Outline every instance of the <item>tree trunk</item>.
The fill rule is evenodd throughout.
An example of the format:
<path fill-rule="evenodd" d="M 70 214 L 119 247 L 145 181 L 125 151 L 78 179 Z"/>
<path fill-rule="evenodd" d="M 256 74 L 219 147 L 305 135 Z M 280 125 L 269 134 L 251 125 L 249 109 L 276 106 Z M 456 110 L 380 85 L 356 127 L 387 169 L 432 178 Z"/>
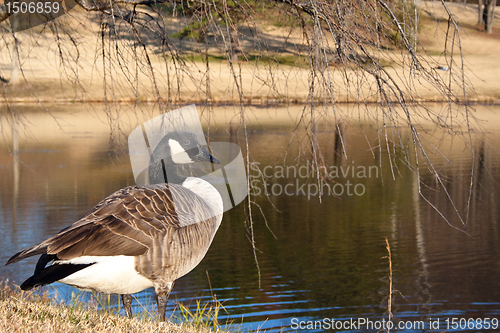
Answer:
<path fill-rule="evenodd" d="M 9 80 L 9 84 L 10 84 L 14 85 L 18 83 L 20 79 L 19 74 L 19 41 L 16 34 L 17 26 L 19 22 L 17 17 L 14 17 L 11 22 L 12 22 L 12 28 L 14 41 L 12 53 L 12 60 L 10 76 Z"/>
<path fill-rule="evenodd" d="M 483 25 L 484 23 L 483 16 L 484 6 L 484 0 L 478 0 L 478 25 Z"/>
<path fill-rule="evenodd" d="M 494 16 L 494 11 L 496 4 L 496 0 L 485 0 L 485 5 L 483 17 L 485 22 L 485 29 L 486 33 L 492 33 L 493 22 Z"/>
<path fill-rule="evenodd" d="M 241 50 L 239 42 L 239 37 L 237 28 L 233 28 L 230 33 L 231 53 L 231 59 L 234 63 L 238 61 L 238 57 L 242 50 Z"/>

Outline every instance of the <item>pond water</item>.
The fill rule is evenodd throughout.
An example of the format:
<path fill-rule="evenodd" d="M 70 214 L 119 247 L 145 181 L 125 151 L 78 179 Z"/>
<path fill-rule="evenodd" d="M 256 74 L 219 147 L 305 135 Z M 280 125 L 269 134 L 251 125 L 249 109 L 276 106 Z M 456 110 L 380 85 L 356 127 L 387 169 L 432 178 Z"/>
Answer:
<path fill-rule="evenodd" d="M 476 116 L 484 120 L 481 131 L 472 133 L 476 154 L 472 157 L 469 144 L 430 124 L 418 128 L 427 147 L 437 146 L 444 155 L 429 154 L 435 166 L 440 172 L 453 206 L 444 190 L 436 188 L 436 180 L 426 168 L 423 159 L 419 165 L 423 193 L 431 205 L 418 195 L 418 176 L 405 165 L 401 149 L 389 150 L 398 168 L 391 168 L 384 137 L 379 137 L 372 126 L 346 114 L 339 126 L 347 157 L 342 152 L 339 136 L 329 127 L 320 123 L 317 128 L 318 140 L 332 180 L 327 183 L 337 196 L 328 195 L 327 186 L 320 200 L 315 179 L 307 174 L 312 168 L 305 157 L 295 160 L 301 149 L 309 156 L 310 146 L 299 130 L 296 138 L 291 136 L 299 108 L 248 108 L 249 147 L 252 157 L 253 224 L 258 266 L 255 261 L 244 203 L 225 213 L 222 224 L 207 255 L 197 268 L 176 282 L 169 301 L 168 317 L 180 302 L 194 310 L 198 299 L 204 304 L 216 296 L 226 310 L 219 314 L 220 321 L 233 320 L 233 327 L 245 330 L 293 331 L 302 329 L 320 332 L 336 326 L 332 331 L 360 332 L 377 331 L 388 318 L 389 266 L 385 238 L 390 244 L 393 272 L 392 319 L 395 325 L 407 325 L 406 332 L 485 331 L 487 322 L 500 328 L 500 219 L 498 205 L 500 198 L 500 120 L 500 107 L 476 106 Z M 103 198 L 118 189 L 134 183 L 124 137 L 137 125 L 137 118 L 125 106 L 121 116 L 129 121 L 118 124 L 101 109 L 68 105 L 51 107 L 51 114 L 35 107 L 17 107 L 25 121 L 17 125 L 18 159 L 12 153 L 11 122 L 2 121 L 4 144 L 0 144 L 0 235 L 0 262 L 4 263 L 17 251 L 42 241 L 78 219 Z M 215 108 L 215 115 L 211 120 L 210 137 L 213 141 L 232 141 L 244 147 L 242 130 L 232 108 Z M 37 258 L 30 258 L 12 265 L 0 267 L 0 277 L 19 284 L 32 274 Z M 91 301 L 93 296 L 60 283 L 42 288 L 67 302 L 74 296 Z M 157 314 L 152 289 L 135 295 L 134 312 Z M 399 126 L 388 133 L 397 134 L 410 149 L 408 129 Z M 258 169 L 265 173 L 269 198 L 264 195 L 264 185 Z M 468 216 L 468 223 L 463 226 L 454 209 L 462 216 Z M 474 185 L 470 190 L 471 168 L 474 172 Z M 310 327 L 312 321 L 321 321 L 323 326 Z M 154 112 L 141 114 L 146 121 Z M 431 204 L 447 218 L 448 224 Z M 439 111 L 441 105 L 428 106 Z"/>

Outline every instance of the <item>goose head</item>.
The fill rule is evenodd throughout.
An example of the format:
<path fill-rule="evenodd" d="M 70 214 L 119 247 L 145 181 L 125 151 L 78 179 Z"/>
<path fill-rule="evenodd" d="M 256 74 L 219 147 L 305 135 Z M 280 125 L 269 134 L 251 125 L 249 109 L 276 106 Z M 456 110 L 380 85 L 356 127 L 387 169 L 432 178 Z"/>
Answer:
<path fill-rule="evenodd" d="M 209 162 L 215 164 L 221 163 L 209 153 L 203 146 L 201 142 L 195 134 L 189 132 L 179 131 L 175 132 L 171 132 L 164 136 L 154 149 L 150 158 L 149 177 L 149 183 L 151 184 L 168 182 L 180 184 L 187 178 L 178 174 L 178 166 L 203 162 Z"/>

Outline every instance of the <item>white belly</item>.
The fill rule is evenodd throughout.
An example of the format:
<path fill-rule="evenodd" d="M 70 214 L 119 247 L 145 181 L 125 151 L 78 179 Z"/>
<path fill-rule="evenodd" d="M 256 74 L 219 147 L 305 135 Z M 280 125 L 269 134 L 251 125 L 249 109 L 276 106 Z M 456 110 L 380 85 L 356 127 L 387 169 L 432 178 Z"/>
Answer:
<path fill-rule="evenodd" d="M 75 273 L 58 281 L 85 290 L 119 294 L 129 294 L 138 292 L 150 287 L 153 287 L 153 283 L 148 279 L 142 276 L 135 270 L 134 257 L 130 256 L 85 256 L 68 260 L 58 260 L 53 264 L 62 263 L 82 264 L 96 262 L 96 263 Z"/>

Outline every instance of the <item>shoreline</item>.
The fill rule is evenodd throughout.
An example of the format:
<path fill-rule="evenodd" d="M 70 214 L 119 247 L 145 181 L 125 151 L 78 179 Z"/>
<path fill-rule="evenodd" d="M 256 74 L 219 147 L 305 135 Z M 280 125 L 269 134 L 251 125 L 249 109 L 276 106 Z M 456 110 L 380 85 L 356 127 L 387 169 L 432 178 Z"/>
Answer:
<path fill-rule="evenodd" d="M 62 99 L 58 98 L 54 99 L 44 98 L 13 98 L 3 102 L 7 105 L 27 105 L 48 104 L 67 105 L 76 104 L 80 105 L 91 104 L 123 104 L 128 105 L 132 104 L 153 105 L 158 104 L 158 100 L 152 99 L 142 99 L 122 98 L 113 100 L 95 99 Z M 311 103 L 311 100 L 299 98 L 278 99 L 244 98 L 244 106 L 262 107 L 271 106 L 304 105 Z M 205 99 L 185 99 L 170 101 L 169 105 L 187 105 L 194 104 L 202 106 L 241 106 L 240 101 L 233 99 L 214 99 L 210 102 Z M 462 100 L 455 100 L 451 102 L 458 106 L 469 105 L 500 105 L 500 98 L 492 96 L 480 96 L 482 97 L 468 98 L 466 102 Z M 404 101 L 409 105 L 422 104 L 443 104 L 450 103 L 450 101 L 442 98 L 421 98 L 419 99 L 413 99 Z M 360 104 L 375 105 L 384 104 L 380 101 L 374 100 L 361 100 L 357 101 L 353 100 L 340 99 L 334 101 L 334 104 L 345 105 L 353 105 Z M 314 99 L 314 104 L 318 104 L 324 102 L 318 99 Z M 395 99 L 389 101 L 399 106 L 399 101 Z M 166 100 L 161 104 L 167 104 Z M 331 106 L 332 102 L 327 104 Z"/>

